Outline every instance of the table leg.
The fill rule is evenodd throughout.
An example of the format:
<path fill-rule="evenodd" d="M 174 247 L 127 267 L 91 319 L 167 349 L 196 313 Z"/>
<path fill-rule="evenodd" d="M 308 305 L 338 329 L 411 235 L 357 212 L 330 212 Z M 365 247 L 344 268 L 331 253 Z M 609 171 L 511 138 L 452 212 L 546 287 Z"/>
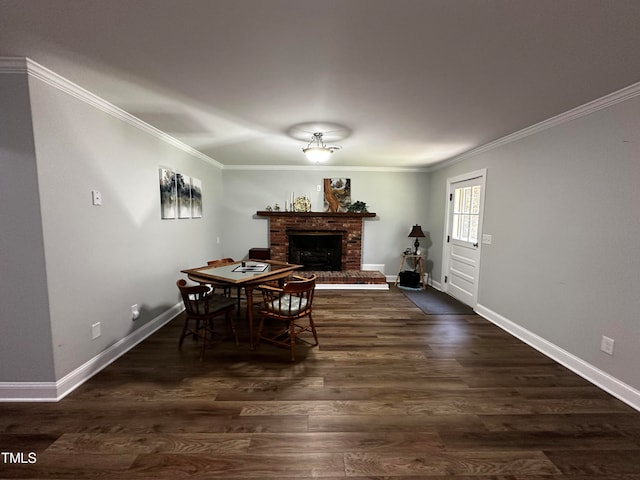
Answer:
<path fill-rule="evenodd" d="M 249 329 L 249 335 L 250 349 L 254 351 L 254 345 L 253 322 L 253 287 L 249 285 L 245 286 L 245 290 L 247 301 L 247 318 Z"/>

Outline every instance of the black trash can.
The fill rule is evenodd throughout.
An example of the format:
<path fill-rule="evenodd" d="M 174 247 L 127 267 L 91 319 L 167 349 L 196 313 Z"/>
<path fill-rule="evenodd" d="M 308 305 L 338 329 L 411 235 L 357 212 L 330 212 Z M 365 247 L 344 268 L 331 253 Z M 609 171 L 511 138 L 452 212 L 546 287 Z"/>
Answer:
<path fill-rule="evenodd" d="M 403 271 L 399 273 L 400 286 L 410 288 L 420 288 L 420 273 L 413 271 Z"/>

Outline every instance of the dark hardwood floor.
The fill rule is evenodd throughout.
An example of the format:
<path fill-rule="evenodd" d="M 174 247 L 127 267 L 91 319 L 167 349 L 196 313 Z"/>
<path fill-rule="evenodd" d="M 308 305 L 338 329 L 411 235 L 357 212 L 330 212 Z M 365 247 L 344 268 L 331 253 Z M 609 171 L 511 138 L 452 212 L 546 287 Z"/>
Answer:
<path fill-rule="evenodd" d="M 317 291 L 314 309 L 321 347 L 298 349 L 299 361 L 288 362 L 288 351 L 266 344 L 251 352 L 246 339 L 238 348 L 229 340 L 207 350 L 205 360 L 200 363 L 198 345 L 188 340 L 180 353 L 176 346 L 183 318 L 175 320 L 58 403 L 0 403 L 0 452 L 25 452 L 25 463 L 0 462 L 0 478 L 64 479 L 181 479 L 185 478 L 274 479 L 309 478 L 507 480 L 640 480 L 640 414 L 476 315 L 426 316 L 394 286 L 388 291 Z M 27 452 L 36 452 L 36 463 L 28 463 Z"/>

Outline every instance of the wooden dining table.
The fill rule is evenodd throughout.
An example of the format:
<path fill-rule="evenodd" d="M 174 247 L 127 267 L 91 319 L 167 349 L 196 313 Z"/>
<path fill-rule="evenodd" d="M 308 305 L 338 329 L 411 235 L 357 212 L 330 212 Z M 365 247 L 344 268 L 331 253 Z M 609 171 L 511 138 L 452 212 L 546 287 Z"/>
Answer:
<path fill-rule="evenodd" d="M 244 288 L 247 302 L 246 313 L 249 330 L 250 348 L 254 349 L 253 320 L 253 291 L 256 286 L 264 283 L 283 279 L 289 276 L 292 271 L 302 268 L 301 265 L 272 260 L 246 260 L 215 267 L 207 266 L 181 270 L 192 281 L 205 284 L 214 282 L 232 287 Z"/>

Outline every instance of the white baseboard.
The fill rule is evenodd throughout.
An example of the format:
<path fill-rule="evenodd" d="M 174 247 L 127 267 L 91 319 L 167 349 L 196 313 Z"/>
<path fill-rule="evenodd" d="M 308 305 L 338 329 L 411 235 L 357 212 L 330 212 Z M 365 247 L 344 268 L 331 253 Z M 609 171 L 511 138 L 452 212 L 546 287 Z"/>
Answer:
<path fill-rule="evenodd" d="M 46 402 L 57 401 L 57 382 L 0 382 L 0 402 Z"/>
<path fill-rule="evenodd" d="M 54 402 L 60 400 L 117 359 L 155 332 L 182 312 L 184 308 L 182 301 L 163 313 L 97 355 L 56 382 L 0 382 L 0 402 Z"/>
<path fill-rule="evenodd" d="M 316 290 L 326 290 L 330 289 L 341 290 L 388 290 L 389 286 L 387 283 L 383 284 L 378 284 L 316 284 Z"/>
<path fill-rule="evenodd" d="M 384 273 L 385 269 L 385 264 L 362 264 L 361 269 L 363 271 L 378 271 L 382 273 Z"/>
<path fill-rule="evenodd" d="M 494 324 L 572 371 L 640 412 L 640 391 L 626 384 L 614 377 L 539 336 L 518 325 L 497 313 L 479 304 L 474 309 L 478 314 Z"/>

